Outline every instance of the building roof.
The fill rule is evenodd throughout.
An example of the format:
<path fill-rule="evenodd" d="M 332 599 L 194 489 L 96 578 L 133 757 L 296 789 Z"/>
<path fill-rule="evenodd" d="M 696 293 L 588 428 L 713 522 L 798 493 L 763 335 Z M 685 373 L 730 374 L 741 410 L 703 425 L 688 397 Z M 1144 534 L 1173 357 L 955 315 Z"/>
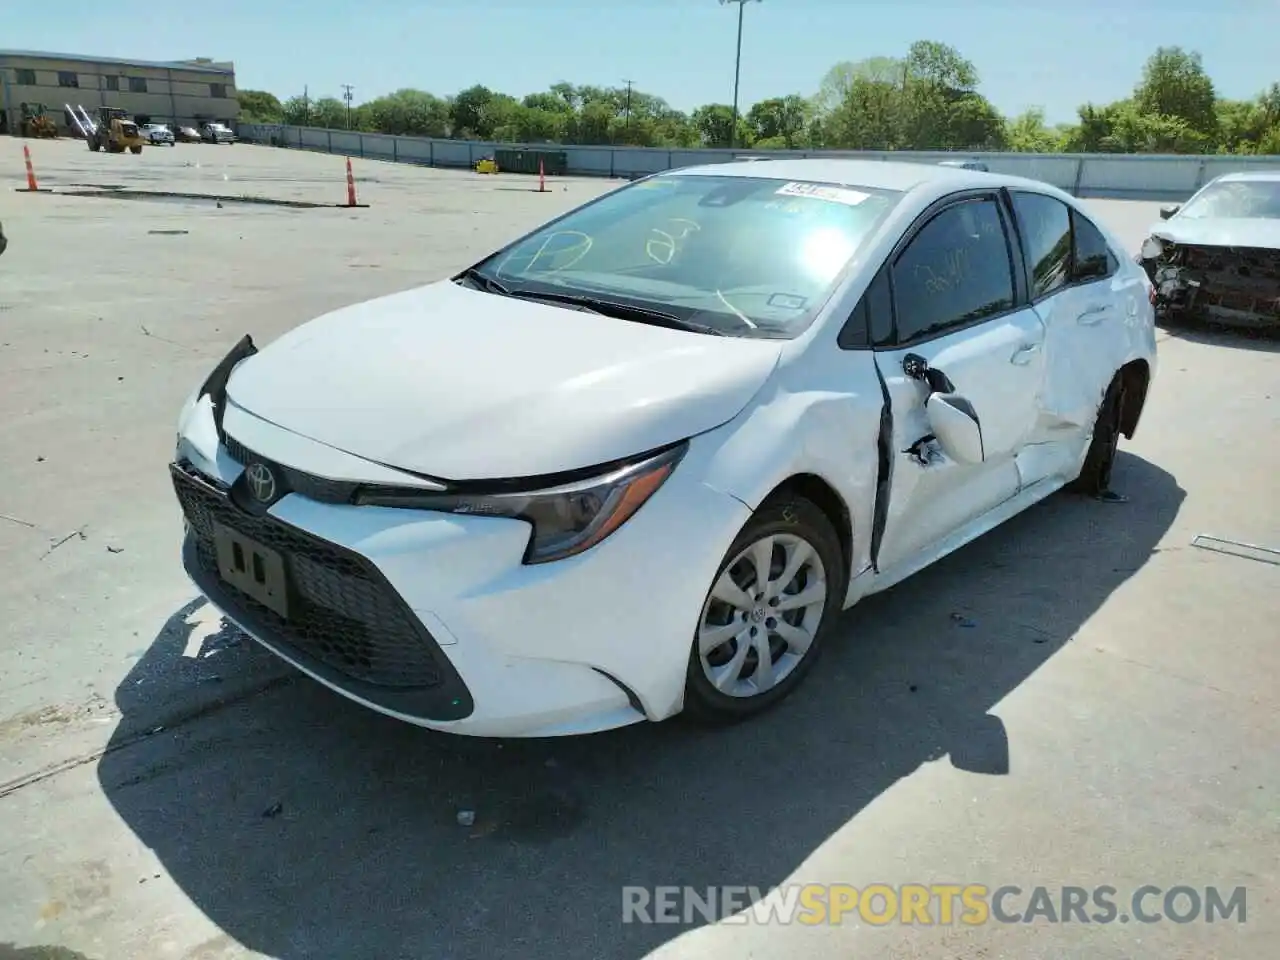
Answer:
<path fill-rule="evenodd" d="M 42 59 L 98 64 L 104 64 L 150 68 L 181 70 L 229 75 L 234 75 L 234 68 L 230 66 L 220 66 L 212 62 L 202 63 L 191 61 L 157 61 L 137 60 L 40 51 L 0 49 L 0 60 L 7 58 Z"/>

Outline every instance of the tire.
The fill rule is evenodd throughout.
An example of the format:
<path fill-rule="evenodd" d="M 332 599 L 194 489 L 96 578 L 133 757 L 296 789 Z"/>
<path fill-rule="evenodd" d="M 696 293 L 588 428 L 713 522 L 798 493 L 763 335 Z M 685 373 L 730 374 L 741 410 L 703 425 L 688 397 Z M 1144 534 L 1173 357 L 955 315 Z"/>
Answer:
<path fill-rule="evenodd" d="M 129 148 L 130 152 L 136 155 L 141 154 L 143 150 L 142 146 L 132 146 Z"/>
<path fill-rule="evenodd" d="M 817 659 L 825 636 L 841 611 L 847 585 L 842 549 L 836 534 L 824 513 L 809 500 L 789 495 L 765 502 L 733 541 L 712 582 L 694 634 L 686 675 L 685 714 L 695 721 L 720 724 L 733 723 L 761 713 L 780 702 L 799 686 Z M 752 548 L 771 540 L 770 560 L 771 588 L 759 595 Z M 778 616 L 771 606 L 808 592 L 812 584 L 822 594 L 812 603 Z M 808 556 L 786 584 L 779 581 L 786 563 L 795 561 L 795 550 L 807 547 Z M 760 675 L 762 637 L 769 655 L 770 675 Z M 736 592 L 741 601 L 737 609 L 717 596 Z M 751 613 L 742 608 L 748 601 L 755 601 Z M 738 627 L 738 633 L 725 632 L 725 627 Z M 784 637 L 777 627 L 787 627 Z"/>
<path fill-rule="evenodd" d="M 1080 475 L 1069 487 L 1073 492 L 1094 496 L 1104 493 L 1109 489 L 1121 431 L 1120 425 L 1124 402 L 1124 378 L 1118 371 L 1108 386 L 1097 413 L 1090 443 Z"/>

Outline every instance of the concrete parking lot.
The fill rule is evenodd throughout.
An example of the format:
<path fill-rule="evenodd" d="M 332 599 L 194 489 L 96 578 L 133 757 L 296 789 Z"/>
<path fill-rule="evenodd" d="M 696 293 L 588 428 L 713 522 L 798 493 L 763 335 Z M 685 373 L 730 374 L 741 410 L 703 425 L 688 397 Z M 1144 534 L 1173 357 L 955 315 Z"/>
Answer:
<path fill-rule="evenodd" d="M 442 277 L 547 217 L 618 185 L 604 181 L 529 181 L 354 160 L 362 209 L 311 209 L 65 195 L 90 185 L 342 204 L 346 177 L 342 158 L 247 146 L 183 145 L 131 155 L 93 155 L 77 142 L 31 142 L 43 194 L 24 195 L 20 140 L 0 140 L 0 220 L 10 241 L 0 275 L 0 960 L 227 960 L 244 957 L 436 960 L 718 958 L 1222 958 L 1272 957 L 1280 925 L 1280 567 L 1192 547 L 1197 534 L 1280 547 L 1278 342 L 1198 329 L 1162 332 L 1159 374 L 1140 431 L 1117 466 L 1118 505 L 1056 496 L 926 572 L 850 611 L 804 691 L 764 719 L 725 732 L 698 731 L 678 721 L 569 741 L 491 742 L 442 737 L 370 714 L 277 664 L 198 601 L 177 560 L 182 525 L 166 472 L 179 404 L 242 333 L 262 343 L 326 310 Z M 1023 913 L 1034 888 L 1114 886 L 1122 910 L 1141 886 L 1247 889 L 1247 917 L 1216 921 L 873 924 L 855 910 L 839 924 L 623 923 L 623 887 L 770 887 L 800 883 L 1019 886 L 1005 909 Z M 1136 249 L 1158 205 L 1095 201 L 1089 205 Z"/>

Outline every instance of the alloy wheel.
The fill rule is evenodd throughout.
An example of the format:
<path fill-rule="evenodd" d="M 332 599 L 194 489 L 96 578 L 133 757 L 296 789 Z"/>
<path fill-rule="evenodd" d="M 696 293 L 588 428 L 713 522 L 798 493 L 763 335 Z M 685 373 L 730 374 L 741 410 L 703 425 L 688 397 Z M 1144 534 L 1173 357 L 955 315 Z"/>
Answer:
<path fill-rule="evenodd" d="M 721 572 L 704 606 L 695 642 L 705 679 L 723 695 L 739 698 L 756 697 L 769 691 L 787 678 L 807 655 L 821 624 L 827 599 L 827 574 L 818 550 L 804 538 L 791 533 L 764 535 L 743 549 Z"/>

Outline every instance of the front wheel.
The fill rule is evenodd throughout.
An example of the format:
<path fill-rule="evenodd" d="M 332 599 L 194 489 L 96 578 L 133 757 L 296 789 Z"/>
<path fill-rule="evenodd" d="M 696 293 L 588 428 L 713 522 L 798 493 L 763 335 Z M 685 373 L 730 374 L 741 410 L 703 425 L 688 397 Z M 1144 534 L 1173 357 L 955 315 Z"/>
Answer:
<path fill-rule="evenodd" d="M 143 149 L 141 145 L 133 146 L 129 148 L 131 153 L 136 154 L 141 154 Z"/>
<path fill-rule="evenodd" d="M 1121 433 L 1121 421 L 1124 404 L 1124 379 L 1121 373 L 1117 372 L 1108 386 L 1101 403 L 1097 414 L 1091 440 L 1080 475 L 1071 485 L 1072 491 L 1093 496 L 1101 496 L 1109 491 L 1113 469 Z"/>
<path fill-rule="evenodd" d="M 685 709 L 695 719 L 723 724 L 759 714 L 792 693 L 813 665 L 829 627 L 839 614 L 846 585 L 841 545 L 825 514 L 811 502 L 794 496 L 765 502 L 734 540 L 704 602 L 687 669 Z"/>

